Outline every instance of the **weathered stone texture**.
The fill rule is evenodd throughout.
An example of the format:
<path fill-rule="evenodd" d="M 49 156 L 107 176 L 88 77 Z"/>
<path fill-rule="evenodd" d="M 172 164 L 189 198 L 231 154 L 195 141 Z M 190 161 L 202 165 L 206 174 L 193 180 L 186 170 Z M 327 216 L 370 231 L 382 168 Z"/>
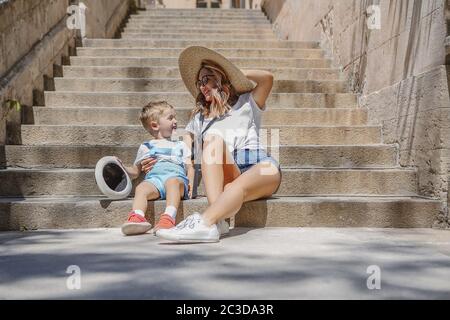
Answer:
<path fill-rule="evenodd" d="M 274 24 L 279 37 L 283 39 L 305 41 L 320 40 L 322 45 L 334 59 L 334 65 L 342 68 L 352 90 L 360 94 L 360 105 L 369 111 L 368 117 L 371 124 L 382 124 L 384 143 L 398 144 L 400 148 L 399 163 L 403 166 L 416 166 L 418 170 L 419 188 L 420 194 L 445 200 L 448 199 L 448 177 L 450 142 L 450 108 L 449 93 L 445 65 L 445 40 L 447 29 L 445 21 L 446 0 L 417 1 L 407 0 L 391 1 L 385 0 L 375 1 L 327 0 L 284 1 L 272 0 L 264 2 L 263 6 L 268 16 Z M 367 28 L 368 14 L 367 7 L 377 4 L 380 6 L 381 30 Z"/>
<path fill-rule="evenodd" d="M 65 16 L 69 0 L 14 0 L 6 3 L 0 7 L 0 33 L 2 38 L 1 53 L 0 75 L 3 76 L 14 64 L 28 53 L 31 47 L 43 39 L 46 34 Z"/>
<path fill-rule="evenodd" d="M 82 2 L 87 6 L 86 17 L 86 38 L 111 38 L 115 35 L 121 24 L 126 17 L 131 4 L 133 3 L 133 0 L 83 0 Z"/>
<path fill-rule="evenodd" d="M 0 6 L 0 107 L 9 99 L 18 100 L 23 107 L 23 112 L 11 111 L 5 120 L 0 121 L 0 144 L 21 144 L 20 127 L 21 123 L 27 122 L 26 115 L 28 108 L 34 105 L 44 105 L 44 90 L 51 90 L 53 83 L 48 80 L 55 76 L 54 71 L 67 61 L 75 47 L 77 33 L 66 26 L 67 9 L 70 3 L 76 3 L 75 1 L 63 0 L 12 0 Z M 87 36 L 91 37 L 110 38 L 117 32 L 131 5 L 132 0 L 87 0 L 83 2 L 88 6 L 87 17 Z M 0 111 L 0 120 L 3 116 L 5 111 L 2 107 Z"/>
<path fill-rule="evenodd" d="M 323 46 L 329 48 L 336 64 L 344 68 L 357 87 L 363 93 L 369 93 L 394 84 L 410 76 L 420 74 L 444 63 L 445 53 L 443 42 L 445 38 L 446 28 L 444 21 L 444 0 L 422 1 L 408 1 L 404 0 L 394 1 L 383 0 L 379 1 L 381 16 L 381 30 L 368 30 L 367 25 L 367 9 L 373 1 L 331 0 L 281 1 L 273 0 L 265 2 L 263 6 L 279 35 L 283 39 L 303 41 L 312 41 L 321 39 Z"/>

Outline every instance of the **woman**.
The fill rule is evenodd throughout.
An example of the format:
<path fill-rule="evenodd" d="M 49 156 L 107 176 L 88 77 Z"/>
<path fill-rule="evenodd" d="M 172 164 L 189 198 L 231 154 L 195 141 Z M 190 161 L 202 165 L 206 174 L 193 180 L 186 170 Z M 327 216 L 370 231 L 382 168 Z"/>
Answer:
<path fill-rule="evenodd" d="M 270 72 L 256 70 L 242 71 L 221 55 L 214 51 L 203 47 L 195 46 L 186 49 L 180 54 L 179 63 L 181 76 L 187 88 L 196 99 L 196 104 L 190 121 L 186 128 L 190 134 L 185 142 L 190 143 L 197 139 L 195 155 L 201 159 L 201 171 L 209 206 L 202 214 L 196 212 L 172 229 L 158 231 L 156 235 L 170 241 L 205 242 L 218 242 L 221 234 L 227 233 L 228 225 L 223 220 L 234 216 L 245 202 L 272 196 L 279 188 L 281 181 L 281 171 L 278 162 L 267 154 L 260 142 L 259 133 L 262 112 L 273 85 L 273 76 Z M 143 163 L 143 170 L 148 171 L 153 163 Z M 250 80 L 256 83 L 255 88 Z"/>

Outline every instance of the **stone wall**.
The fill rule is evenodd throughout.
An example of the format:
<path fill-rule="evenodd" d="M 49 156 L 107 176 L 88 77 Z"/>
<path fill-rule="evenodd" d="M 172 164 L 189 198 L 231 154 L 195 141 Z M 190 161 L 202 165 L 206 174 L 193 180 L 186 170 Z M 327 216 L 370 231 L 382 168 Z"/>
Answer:
<path fill-rule="evenodd" d="M 43 91 L 48 83 L 47 79 L 54 76 L 54 65 L 61 65 L 68 56 L 70 48 L 74 46 L 75 32 L 67 29 L 65 24 L 66 10 L 69 4 L 69 0 L 11 0 L 0 5 L 0 50 L 1 54 L 0 65 L 0 120 L 5 113 L 4 102 L 10 99 L 18 100 L 23 106 L 22 112 L 11 111 L 7 118 L 0 122 L 0 144 L 20 144 L 20 125 L 22 121 L 22 116 L 28 106 L 35 104 L 42 104 Z"/>
<path fill-rule="evenodd" d="M 445 43 L 446 51 L 446 59 L 447 81 L 449 89 L 450 87 L 450 0 L 446 0 L 446 4 L 445 15 L 446 19 L 447 31 Z M 449 193 L 448 191 L 448 202 L 446 203 L 450 203 L 450 155 L 447 159 L 448 166 L 447 170 L 448 184 Z M 449 220 L 449 224 L 450 226 L 450 222 Z"/>
<path fill-rule="evenodd" d="M 119 28 L 129 12 L 130 8 L 136 3 L 132 0 L 81 0 L 87 6 L 86 17 L 86 38 L 113 38 L 117 33 Z"/>
<path fill-rule="evenodd" d="M 42 1 L 20 0 L 10 1 L 0 5 L 0 76 L 3 76 L 16 62 L 20 58 L 27 54 L 31 46 L 40 41 L 65 15 L 69 0 L 54 0 Z"/>
<path fill-rule="evenodd" d="M 445 52 L 444 43 L 446 34 L 445 13 L 446 0 L 377 0 L 301 0 L 266 0 L 263 4 L 263 9 L 274 24 L 274 28 L 280 39 L 307 41 L 319 41 L 333 59 L 334 65 L 341 68 L 349 82 L 349 87 L 360 96 L 360 106 L 369 109 L 369 124 L 382 124 L 384 143 L 398 144 L 400 148 L 400 166 L 417 166 L 418 172 L 420 193 L 425 196 L 448 200 L 448 172 L 450 149 L 450 104 L 445 65 Z M 369 29 L 367 24 L 370 13 L 367 8 L 372 5 L 378 5 L 380 9 L 381 29 Z"/>
<path fill-rule="evenodd" d="M 80 2 L 65 0 L 10 0 L 0 5 L 0 140 L 0 144 L 21 144 L 20 131 L 21 124 L 27 121 L 30 108 L 34 105 L 44 105 L 43 90 L 53 90 L 52 77 L 61 76 L 61 65 L 66 64 L 69 56 L 74 54 L 78 32 L 66 28 L 67 12 L 68 6 Z M 88 9 L 86 13 L 87 31 L 87 38 L 111 38 L 119 30 L 120 26 L 130 9 L 136 6 L 132 0 L 84 0 Z M 19 101 L 23 107 L 21 112 L 13 111 L 4 119 L 5 110 L 4 102 L 11 99 Z"/>

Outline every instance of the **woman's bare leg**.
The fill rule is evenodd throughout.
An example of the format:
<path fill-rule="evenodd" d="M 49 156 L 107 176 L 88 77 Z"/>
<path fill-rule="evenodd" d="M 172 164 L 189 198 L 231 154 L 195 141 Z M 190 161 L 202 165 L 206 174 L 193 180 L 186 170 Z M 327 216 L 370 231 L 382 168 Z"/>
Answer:
<path fill-rule="evenodd" d="M 235 162 L 224 141 L 220 136 L 214 135 L 208 135 L 205 139 L 202 157 L 202 176 L 209 205 L 214 203 L 223 192 L 225 185 L 235 180 L 240 175 L 240 171 Z"/>
<path fill-rule="evenodd" d="M 209 206 L 203 214 L 203 218 L 206 224 L 210 225 L 214 224 L 223 219 L 233 217 L 240 209 L 243 203 L 257 199 L 269 197 L 276 191 L 281 181 L 281 175 L 277 167 L 271 163 L 263 162 L 255 165 L 232 182 L 227 185 L 223 193 L 221 193 L 215 202 Z"/>

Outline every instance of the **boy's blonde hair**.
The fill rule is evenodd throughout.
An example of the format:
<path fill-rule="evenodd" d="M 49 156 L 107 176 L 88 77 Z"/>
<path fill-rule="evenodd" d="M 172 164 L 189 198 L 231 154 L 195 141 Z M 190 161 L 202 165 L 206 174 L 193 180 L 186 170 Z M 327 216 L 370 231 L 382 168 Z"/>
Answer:
<path fill-rule="evenodd" d="M 164 112 L 169 109 L 173 109 L 175 108 L 166 101 L 152 101 L 142 108 L 139 117 L 140 120 L 145 129 L 153 135 L 156 134 L 149 125 L 149 121 L 156 121 L 159 125 L 159 121 Z"/>

